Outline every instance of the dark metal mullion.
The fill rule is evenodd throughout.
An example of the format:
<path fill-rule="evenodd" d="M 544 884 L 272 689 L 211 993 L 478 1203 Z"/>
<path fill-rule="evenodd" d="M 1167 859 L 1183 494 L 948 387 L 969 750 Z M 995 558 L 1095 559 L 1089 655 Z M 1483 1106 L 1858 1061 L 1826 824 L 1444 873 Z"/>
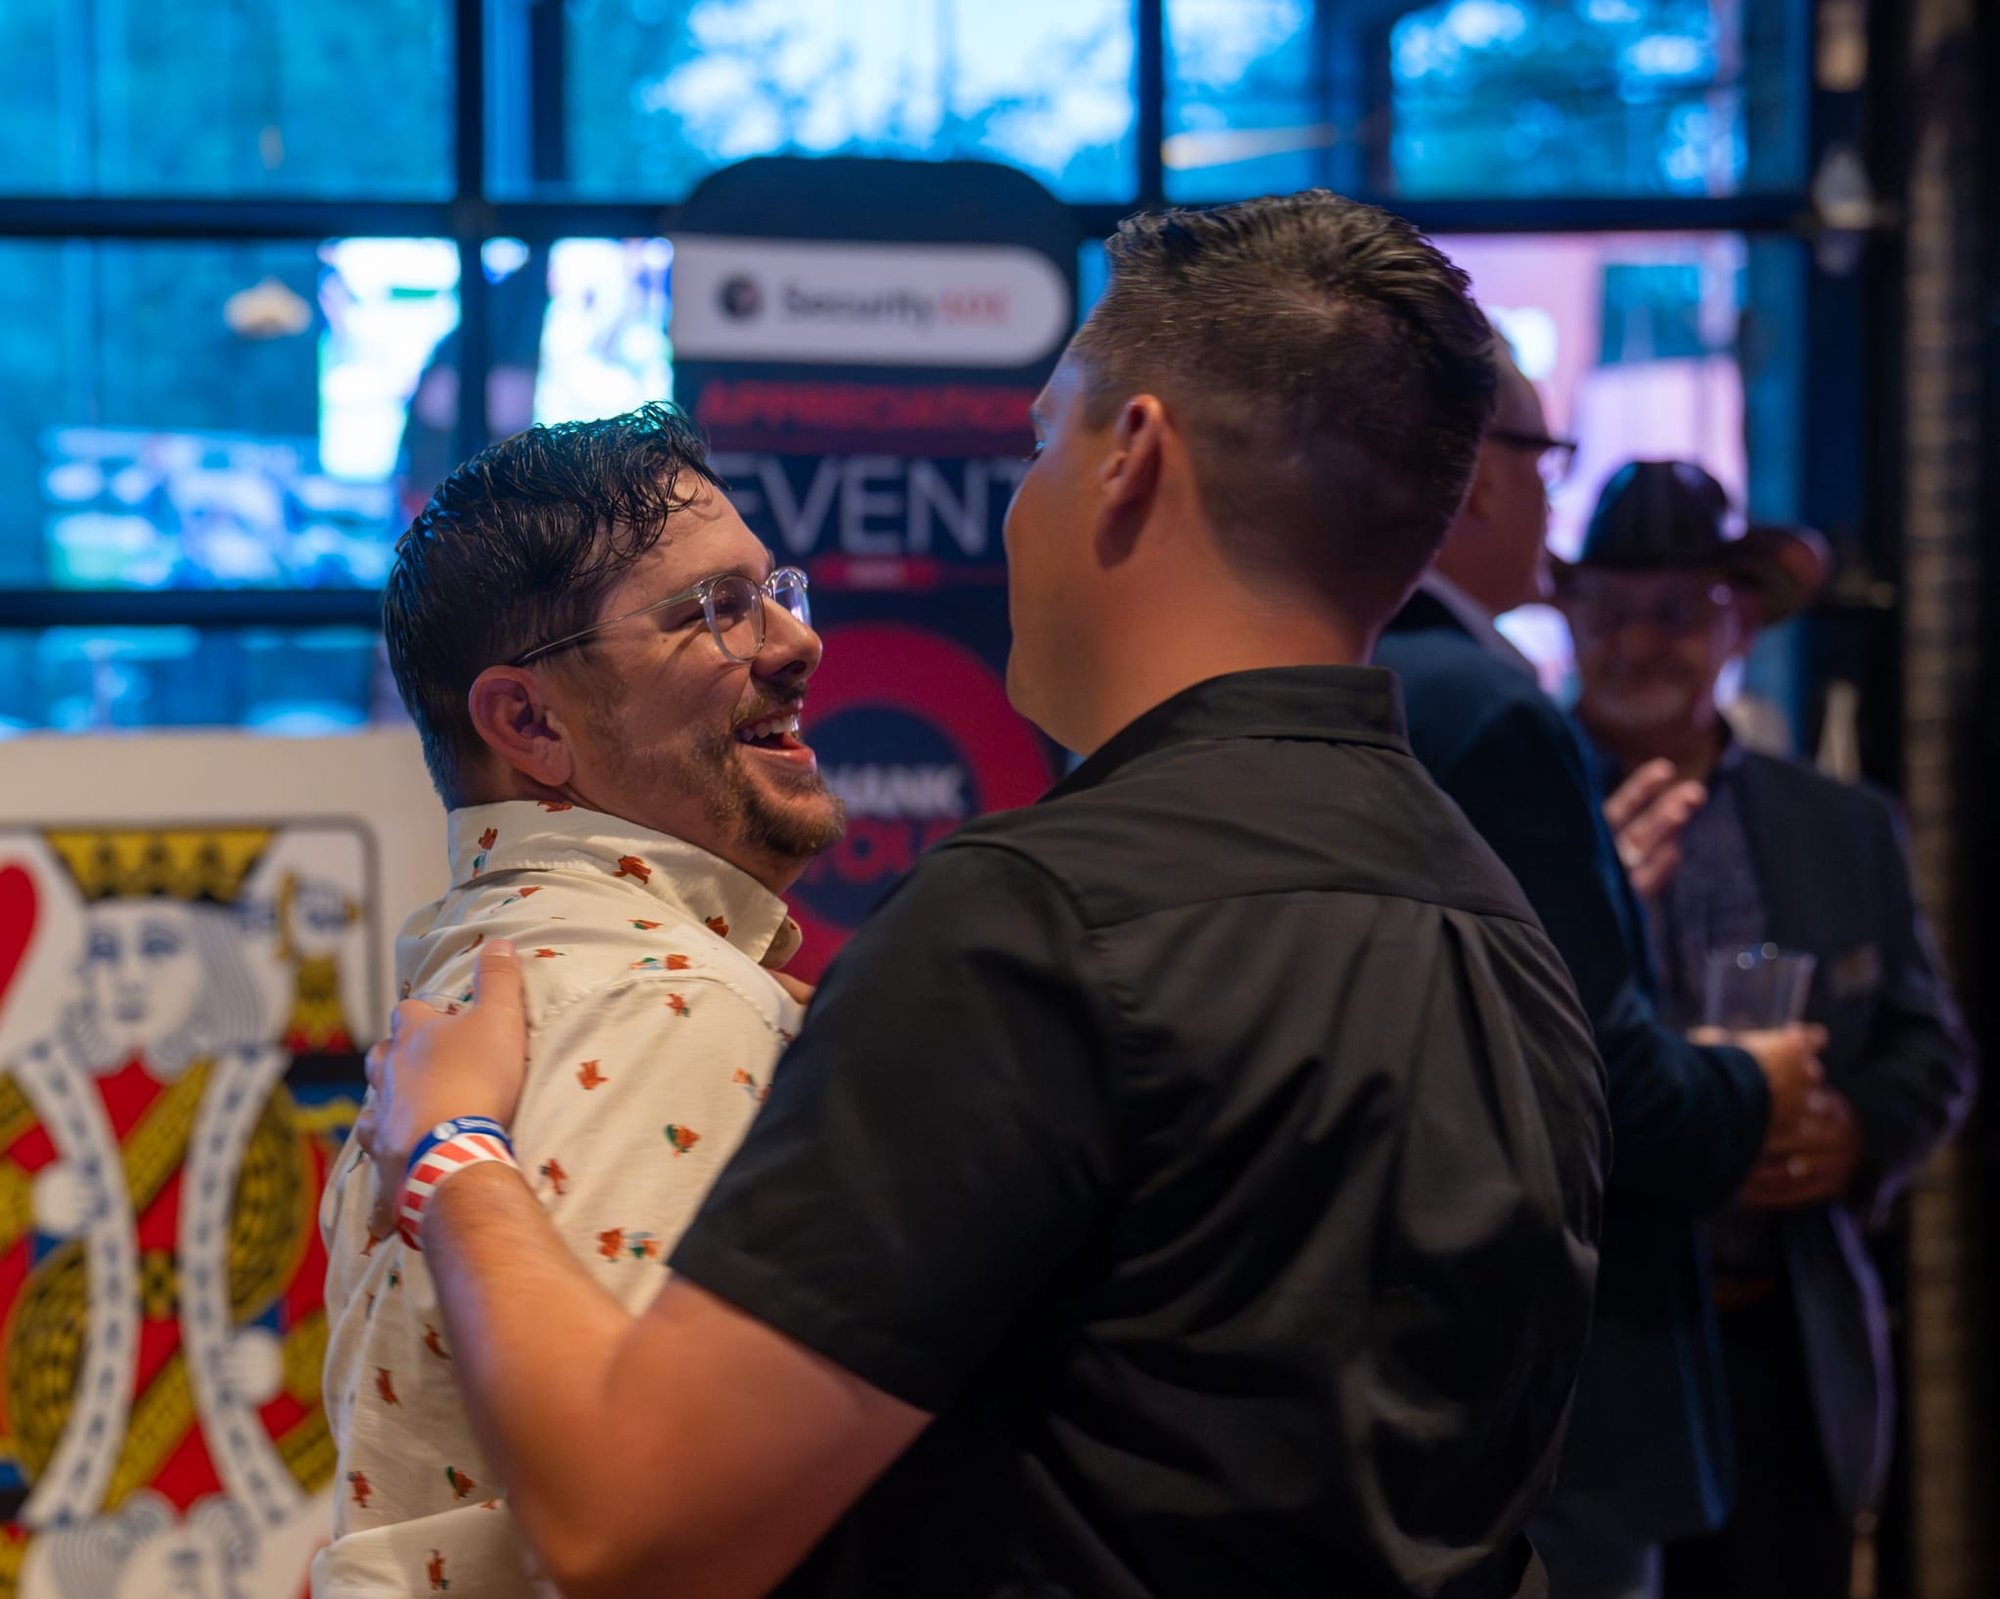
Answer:
<path fill-rule="evenodd" d="M 1321 125 L 1331 131 L 1315 154 L 1313 180 L 1319 186 L 1345 193 L 1335 169 L 1359 127 L 1350 128 L 1343 114 L 1336 82 L 1335 53 L 1341 39 L 1334 20 L 1332 0 L 1314 0 L 1310 37 L 1312 54 L 1311 84 L 1316 115 Z"/>
<path fill-rule="evenodd" d="M 532 5 L 526 24 L 529 39 L 528 104 L 530 124 L 528 135 L 532 179 L 537 188 L 559 188 L 569 177 L 567 105 L 568 93 L 568 66 L 567 7 L 563 0 L 540 0 Z"/>
<path fill-rule="evenodd" d="M 487 126 L 486 0 L 454 0 L 454 200 L 460 205 L 484 199 L 486 183 Z"/>
<path fill-rule="evenodd" d="M 483 245 L 491 227 L 486 200 L 487 162 L 487 71 L 486 0 L 457 0 L 455 11 L 455 106 L 454 195 L 451 232 L 459 255 L 458 399 L 454 452 L 461 461 L 474 455 L 485 443 L 488 423 L 486 401 L 490 353 L 490 298 L 482 264 Z"/>
<path fill-rule="evenodd" d="M 1428 232 L 1460 234 L 1717 231 L 1808 236 L 1816 227 L 1809 198 L 1803 193 L 1783 192 L 1678 200 L 1623 197 L 1484 199 L 1427 199 L 1389 194 L 1360 193 L 1352 197 L 1400 214 Z"/>
<path fill-rule="evenodd" d="M 1144 209 L 1156 209 L 1166 203 L 1164 151 L 1166 86 L 1167 82 L 1165 0 L 1135 0 L 1136 53 L 1135 78 L 1138 205 Z"/>
<path fill-rule="evenodd" d="M 680 206 L 613 202 L 485 201 L 475 197 L 454 202 L 338 202 L 238 200 L 98 201 L 0 198 L 0 237 L 221 240 L 290 238 L 510 236 L 535 244 L 563 237 L 640 237 L 671 233 L 678 225 Z M 1789 192 L 1689 199 L 1616 198 L 1424 199 L 1360 191 L 1351 197 L 1397 212 L 1434 231 L 1470 234 L 1613 231 L 1721 231 L 1805 235 L 1813 230 L 1810 201 L 1804 194 Z M 1132 210 L 1134 201 L 1071 205 L 1080 236 L 1101 236 Z"/>
<path fill-rule="evenodd" d="M 344 201 L 208 199 L 68 199 L 43 196 L 0 197 L 0 237 L 52 237 L 227 240 L 385 236 L 390 237 L 441 236 L 450 232 L 453 207 L 445 201 Z"/>
<path fill-rule="evenodd" d="M 381 595 L 373 589 L 285 590 L 173 590 L 148 592 L 40 589 L 36 590 L 0 590 L 0 629 L 28 629 L 63 626 L 88 627 L 188 626 L 199 627 L 309 627 L 348 626 L 379 627 Z"/>

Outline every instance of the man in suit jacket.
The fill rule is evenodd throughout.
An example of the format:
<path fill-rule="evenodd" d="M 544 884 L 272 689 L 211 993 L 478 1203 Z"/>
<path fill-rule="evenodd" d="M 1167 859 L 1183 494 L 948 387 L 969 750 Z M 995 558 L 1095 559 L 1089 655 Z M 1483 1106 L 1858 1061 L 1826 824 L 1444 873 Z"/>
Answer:
<path fill-rule="evenodd" d="M 1752 1173 L 1769 1133 L 1797 1119 L 1818 1074 L 1814 1035 L 1800 1028 L 1736 1039 L 1742 1047 L 1699 1047 L 1657 1017 L 1643 923 L 1603 818 L 1592 762 L 1573 725 L 1540 690 L 1531 667 L 1492 627 L 1493 616 L 1541 595 L 1547 505 L 1543 471 L 1574 447 L 1548 437 L 1538 396 L 1501 351 L 1501 394 L 1469 494 L 1431 574 L 1378 645 L 1376 659 L 1402 678 L 1413 751 L 1518 879 L 1573 975 L 1605 1065 L 1614 1137 L 1594 1323 L 1555 1494 L 1530 1532 L 1548 1568 L 1552 1599 L 1625 1599 L 1657 1593 L 1660 1545 L 1722 1524 L 1733 1492 L 1720 1361 L 1699 1221 L 1729 1202 Z"/>
<path fill-rule="evenodd" d="M 1733 1210 L 1710 1225 L 1739 1491 L 1724 1527 L 1669 1546 L 1665 1563 L 1669 1599 L 1846 1599 L 1855 1515 L 1875 1503 L 1889 1459 L 1892 1396 L 1881 1288 L 1862 1245 L 1861 1228 L 1959 1122 L 1970 1096 L 1974 1065 L 1913 894 L 1893 812 L 1876 794 L 1741 748 L 1715 707 L 1716 678 L 1758 629 L 1800 607 L 1823 575 L 1823 554 L 1813 534 L 1756 526 L 1735 537 L 1725 493 L 1710 475 L 1687 463 L 1632 462 L 1607 484 L 1577 563 L 1558 567 L 1558 597 L 1576 640 L 1583 722 L 1614 776 L 1664 761 L 1708 794 L 1678 839 L 1679 866 L 1653 897 L 1651 925 L 1670 1019 L 1701 1021 L 1709 961 L 1741 948 L 1802 953 L 1816 958 L 1806 1015 L 1827 1030 L 1826 1083 L 1798 1128 L 1768 1146 Z"/>

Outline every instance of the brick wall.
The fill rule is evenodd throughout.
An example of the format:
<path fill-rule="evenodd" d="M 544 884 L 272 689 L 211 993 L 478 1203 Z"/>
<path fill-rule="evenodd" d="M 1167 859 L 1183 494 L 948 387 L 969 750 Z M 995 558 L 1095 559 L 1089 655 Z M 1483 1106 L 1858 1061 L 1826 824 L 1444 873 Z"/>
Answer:
<path fill-rule="evenodd" d="M 1988 582 L 1982 535 L 1987 473 L 1996 470 L 1983 446 L 1990 231 L 1997 209 L 1984 179 L 1984 99 L 1975 0 L 1910 0 L 1912 159 L 1906 189 L 1903 577 L 1905 786 L 1918 891 L 1939 927 L 1948 963 L 1976 1014 L 1989 941 L 1987 899 L 1972 874 L 1984 862 L 1983 819 L 1973 797 L 1992 792 L 1981 754 L 1980 724 L 1987 693 L 1981 634 Z M 1924 1599 L 1987 1599 L 2000 1590 L 1994 1558 L 1996 1493 L 1985 1426 L 1994 1358 L 1987 1338 L 1985 1197 L 1992 1184 L 1983 1117 L 1963 1142 L 1937 1160 L 1913 1195 L 1910 1265 L 1911 1464 L 1917 1593 Z"/>

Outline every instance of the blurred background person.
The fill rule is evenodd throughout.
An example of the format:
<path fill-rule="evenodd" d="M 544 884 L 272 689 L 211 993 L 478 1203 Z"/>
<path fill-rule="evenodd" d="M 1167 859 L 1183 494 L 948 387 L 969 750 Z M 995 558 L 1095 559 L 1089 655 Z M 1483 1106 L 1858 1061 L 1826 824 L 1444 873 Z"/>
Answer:
<path fill-rule="evenodd" d="M 1699 1047 L 1659 1017 L 1641 915 L 1612 844 L 1590 760 L 1572 723 L 1541 690 L 1532 667 L 1493 627 L 1493 617 L 1542 596 L 1548 504 L 1544 473 L 1553 474 L 1575 445 L 1549 436 L 1539 396 L 1496 337 L 1501 389 L 1469 492 L 1426 579 L 1378 645 L 1375 659 L 1402 678 L 1413 750 L 1519 881 L 1573 975 L 1605 1064 L 1615 1140 L 1595 1315 L 1557 1488 L 1530 1532 L 1547 1566 L 1554 1599 L 1618 1599 L 1657 1591 L 1660 1544 L 1721 1525 L 1731 1499 L 1719 1357 L 1698 1224 L 1749 1179 L 1770 1131 L 1792 1123 L 1818 1076 L 1811 1036 L 1798 1028 L 1740 1037 L 1740 1047 Z"/>
<path fill-rule="evenodd" d="M 1826 1029 L 1825 1076 L 1805 1119 L 1767 1147 L 1734 1207 L 1709 1225 L 1738 1493 L 1723 1527 L 1667 1546 L 1665 1592 L 1673 1599 L 1847 1599 L 1856 1515 L 1878 1503 L 1893 1441 L 1888 1325 L 1880 1283 L 1861 1232 L 1963 1118 L 1972 1093 L 1974 1062 L 1913 893 L 1894 812 L 1876 793 L 1742 747 L 1717 706 L 1717 681 L 1764 627 L 1797 612 L 1824 580 L 1825 550 L 1813 534 L 1764 526 L 1737 533 L 1723 488 L 1697 465 L 1634 461 L 1605 487 L 1576 563 L 1557 565 L 1559 604 L 1573 631 L 1581 690 L 1578 712 L 1612 782 L 1660 760 L 1708 795 L 1678 838 L 1679 861 L 1651 900 L 1664 1017 L 1686 1027 L 1716 1019 L 1709 971 L 1737 951 L 1766 948 L 1814 958 L 1805 1017 Z"/>

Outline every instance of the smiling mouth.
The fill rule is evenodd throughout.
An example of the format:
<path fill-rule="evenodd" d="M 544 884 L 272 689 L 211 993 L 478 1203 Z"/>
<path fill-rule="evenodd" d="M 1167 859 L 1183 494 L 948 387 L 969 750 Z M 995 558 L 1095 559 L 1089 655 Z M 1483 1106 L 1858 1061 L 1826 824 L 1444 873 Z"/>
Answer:
<path fill-rule="evenodd" d="M 739 725 L 733 732 L 737 742 L 764 752 L 792 755 L 809 755 L 810 751 L 799 738 L 800 707 L 794 706 L 759 720 Z"/>

